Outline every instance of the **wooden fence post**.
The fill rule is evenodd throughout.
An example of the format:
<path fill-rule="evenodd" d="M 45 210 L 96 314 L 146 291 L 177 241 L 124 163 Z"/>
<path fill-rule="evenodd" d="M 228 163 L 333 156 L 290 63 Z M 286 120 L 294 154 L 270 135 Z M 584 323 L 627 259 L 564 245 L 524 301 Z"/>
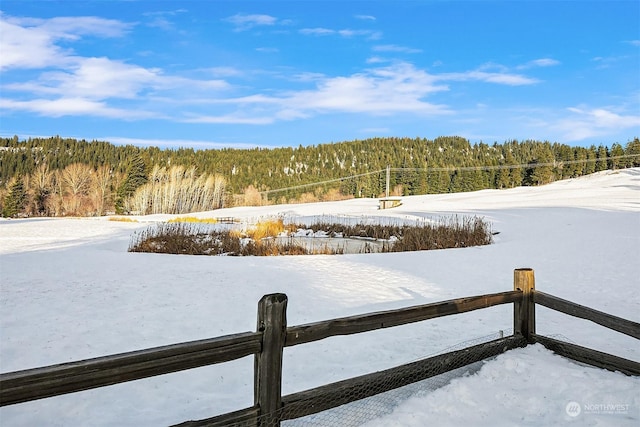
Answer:
<path fill-rule="evenodd" d="M 258 306 L 257 330 L 263 333 L 262 346 L 261 352 L 255 354 L 254 373 L 254 404 L 259 406 L 259 416 L 271 414 L 276 417 L 269 420 L 269 426 L 280 426 L 277 412 L 281 407 L 282 360 L 287 328 L 286 317 L 286 312 L 288 297 L 284 294 L 270 294 L 262 297 Z M 259 419 L 258 425 L 262 424 Z"/>
<path fill-rule="evenodd" d="M 514 290 L 519 290 L 523 292 L 522 300 L 518 302 L 514 302 L 514 334 L 522 335 L 529 343 L 533 343 L 532 334 L 535 334 L 535 305 L 533 299 L 533 294 L 535 290 L 535 279 L 533 269 L 529 268 L 522 268 L 514 270 Z"/>

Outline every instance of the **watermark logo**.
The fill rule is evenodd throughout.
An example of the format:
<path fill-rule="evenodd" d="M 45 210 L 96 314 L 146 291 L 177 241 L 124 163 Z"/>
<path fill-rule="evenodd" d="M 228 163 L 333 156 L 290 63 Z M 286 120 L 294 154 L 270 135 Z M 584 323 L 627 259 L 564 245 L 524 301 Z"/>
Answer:
<path fill-rule="evenodd" d="M 589 403 L 581 405 L 580 403 L 574 401 L 570 401 L 565 408 L 566 413 L 571 417 L 576 417 L 582 414 L 617 415 L 623 415 L 628 414 L 630 406 L 629 404 L 613 403 Z"/>
<path fill-rule="evenodd" d="M 574 401 L 570 401 L 566 406 L 565 409 L 567 414 L 572 417 L 576 417 L 581 414 L 582 409 L 580 404 Z"/>

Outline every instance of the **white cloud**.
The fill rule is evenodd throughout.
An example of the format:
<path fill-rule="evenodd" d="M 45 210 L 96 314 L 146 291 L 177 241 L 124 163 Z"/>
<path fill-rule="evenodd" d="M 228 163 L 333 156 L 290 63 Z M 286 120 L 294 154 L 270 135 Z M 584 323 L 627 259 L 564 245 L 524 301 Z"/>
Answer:
<path fill-rule="evenodd" d="M 539 83 L 539 80 L 518 74 L 505 73 L 495 73 L 475 70 L 461 73 L 447 73 L 438 75 L 438 78 L 442 80 L 465 81 L 481 81 L 491 83 L 513 86 L 528 85 Z"/>
<path fill-rule="evenodd" d="M 386 45 L 379 45 L 372 48 L 373 51 L 382 52 L 389 52 L 410 53 L 421 53 L 423 50 L 390 44 Z"/>
<path fill-rule="evenodd" d="M 275 53 L 279 52 L 279 49 L 274 47 L 259 47 L 254 49 L 256 50 L 256 51 L 264 53 Z"/>
<path fill-rule="evenodd" d="M 71 115 L 78 116 L 95 116 L 127 120 L 133 120 L 151 118 L 161 118 L 157 113 L 138 110 L 121 109 L 110 107 L 103 102 L 88 100 L 83 98 L 63 97 L 54 100 L 44 99 L 37 99 L 26 101 L 18 101 L 6 99 L 0 99 L 0 109 L 27 111 L 49 117 L 59 117 Z"/>
<path fill-rule="evenodd" d="M 622 130 L 640 127 L 640 115 L 628 115 L 617 113 L 606 108 L 598 108 L 586 109 L 583 107 L 573 107 L 567 109 L 573 114 L 569 117 L 563 119 L 554 124 L 553 128 L 563 132 L 564 136 L 567 141 L 577 141 L 597 136 L 602 136 Z"/>
<path fill-rule="evenodd" d="M 371 15 L 355 15 L 355 18 L 360 20 L 371 21 L 376 21 L 376 17 Z"/>
<path fill-rule="evenodd" d="M 526 63 L 518 66 L 517 69 L 526 69 L 538 67 L 544 67 L 555 66 L 560 64 L 560 62 L 554 59 L 550 58 L 541 58 L 539 59 L 533 60 Z"/>
<path fill-rule="evenodd" d="M 608 68 L 617 63 L 621 61 L 626 60 L 630 58 L 630 56 L 626 55 L 620 56 L 598 57 L 592 58 L 592 61 L 598 64 L 598 69 L 603 69 Z"/>
<path fill-rule="evenodd" d="M 40 68 L 51 66 L 66 66 L 73 60 L 74 52 L 69 49 L 64 49 L 55 44 L 60 40 L 77 40 L 82 36 L 111 37 L 122 37 L 132 25 L 118 21 L 93 17 L 63 17 L 46 20 L 26 18 L 14 18 L 0 13 L 0 32 L 2 36 L 2 55 L 0 55 L 0 70 L 15 68 L 21 69 Z"/>
<path fill-rule="evenodd" d="M 105 38 L 123 37 L 134 24 L 124 22 L 116 20 L 89 16 L 87 17 L 58 17 L 45 20 L 35 20 L 34 27 L 39 28 L 50 34 L 55 38 L 60 38 L 76 40 L 83 36 L 93 36 Z M 19 23 L 23 21 L 18 19 L 13 21 Z"/>
<path fill-rule="evenodd" d="M 161 17 L 155 17 L 154 19 L 147 24 L 147 26 L 154 28 L 159 28 L 165 31 L 170 31 L 174 29 L 175 28 L 173 22 L 169 21 L 167 18 Z"/>
<path fill-rule="evenodd" d="M 332 77 L 315 73 L 303 73 L 296 76 L 296 81 L 311 83 L 314 87 L 310 89 L 280 92 L 272 95 L 258 94 L 234 98 L 221 98 L 208 100 L 210 114 L 188 114 L 178 121 L 191 123 L 264 125 L 284 120 L 304 119 L 319 114 L 346 113 L 360 113 L 378 115 L 408 114 L 428 116 L 452 113 L 448 107 L 427 102 L 424 98 L 433 93 L 448 90 L 447 86 L 435 83 L 436 78 L 408 63 L 398 63 L 390 66 L 370 69 L 353 75 Z"/>
<path fill-rule="evenodd" d="M 568 117 L 560 119 L 550 125 L 552 129 L 561 132 L 564 140 L 568 142 L 580 140 L 617 133 L 624 129 L 640 128 L 640 115 L 626 114 L 623 112 L 615 112 L 611 107 L 600 108 L 572 107 L 567 109 L 571 113 Z"/>
<path fill-rule="evenodd" d="M 23 69 L 44 67 L 53 64 L 64 62 L 66 57 L 71 54 L 68 50 L 63 49 L 53 44 L 52 37 L 45 32 L 40 30 L 32 30 L 15 25 L 2 20 L 0 23 L 0 32 L 2 35 L 2 55 L 0 55 L 0 70 L 4 70 L 12 68 L 21 68 Z"/>
<path fill-rule="evenodd" d="M 507 73 L 509 70 L 509 68 L 501 64 L 493 62 L 488 62 L 481 64 L 477 69 L 478 71 L 482 71 L 498 73 Z"/>
<path fill-rule="evenodd" d="M 300 33 L 304 35 L 312 35 L 321 36 L 335 34 L 336 32 L 337 31 L 325 28 L 304 28 L 299 30 Z"/>
<path fill-rule="evenodd" d="M 345 29 L 341 30 L 338 30 L 338 34 L 344 37 L 364 36 L 369 35 L 371 35 L 375 32 L 368 30 L 358 30 Z"/>
<path fill-rule="evenodd" d="M 77 58 L 75 64 L 67 70 L 61 71 L 52 71 L 43 73 L 37 81 L 25 83 L 4 85 L 7 89 L 18 91 L 26 91 L 39 94 L 55 95 L 69 97 L 78 97 L 95 100 L 112 98 L 133 99 L 138 97 L 142 91 L 158 91 L 179 88 L 194 88 L 216 90 L 226 89 L 229 85 L 221 80 L 195 80 L 172 76 L 164 76 L 160 69 L 149 69 L 106 58 Z"/>
<path fill-rule="evenodd" d="M 375 64 L 380 63 L 389 62 L 389 60 L 378 56 L 374 56 L 369 58 L 365 61 L 369 64 Z"/>
<path fill-rule="evenodd" d="M 259 14 L 252 14 L 248 15 L 244 14 L 237 14 L 223 20 L 231 23 L 236 26 L 235 31 L 244 31 L 248 30 L 257 26 L 271 26 L 277 24 L 277 18 L 269 15 Z"/>
<path fill-rule="evenodd" d="M 334 35 L 338 35 L 347 38 L 358 36 L 368 36 L 369 39 L 374 40 L 381 38 L 381 33 L 375 31 L 367 30 L 358 30 L 346 29 L 336 30 L 320 27 L 314 28 L 304 28 L 299 30 L 299 33 L 304 35 L 323 36 Z"/>
<path fill-rule="evenodd" d="M 449 90 L 446 86 L 435 84 L 436 79 L 432 76 L 408 63 L 399 63 L 391 66 L 371 69 L 365 72 L 343 77 L 330 77 L 317 81 L 315 89 L 299 91 L 286 94 L 281 101 L 290 109 L 301 111 L 366 113 L 381 114 L 392 114 L 402 112 L 409 112 L 413 114 L 441 114 L 450 112 L 446 106 L 427 103 L 423 98 L 432 93 Z"/>

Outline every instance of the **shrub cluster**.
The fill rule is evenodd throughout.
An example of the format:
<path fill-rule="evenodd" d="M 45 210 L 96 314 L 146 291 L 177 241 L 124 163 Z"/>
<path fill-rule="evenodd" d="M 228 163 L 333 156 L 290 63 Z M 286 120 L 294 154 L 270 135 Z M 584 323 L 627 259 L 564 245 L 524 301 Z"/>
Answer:
<path fill-rule="evenodd" d="M 442 219 L 434 224 L 426 224 L 419 226 L 406 226 L 402 227 L 396 241 L 384 248 L 382 252 L 397 252 L 427 250 L 455 248 L 487 245 L 493 242 L 493 236 L 490 225 L 481 218 L 475 217 L 466 217 L 460 218 L 455 216 Z"/>
<path fill-rule="evenodd" d="M 356 224 L 352 225 L 319 222 L 308 226 L 292 224 L 286 226 L 281 219 L 261 222 L 244 234 L 235 230 L 220 230 L 208 227 L 206 223 L 174 222 L 157 224 L 133 235 L 129 247 L 129 252 L 142 252 L 201 255 L 261 256 L 327 254 L 343 254 L 345 249 L 332 249 L 327 245 L 320 248 L 311 249 L 299 244 L 292 238 L 283 243 L 276 241 L 275 237 L 285 235 L 299 229 L 309 229 L 315 232 L 324 231 L 329 237 L 356 238 L 366 238 L 385 241 L 381 252 L 397 252 L 455 248 L 485 245 L 491 244 L 493 240 L 490 225 L 481 218 L 453 216 L 436 221 L 413 225 Z"/>

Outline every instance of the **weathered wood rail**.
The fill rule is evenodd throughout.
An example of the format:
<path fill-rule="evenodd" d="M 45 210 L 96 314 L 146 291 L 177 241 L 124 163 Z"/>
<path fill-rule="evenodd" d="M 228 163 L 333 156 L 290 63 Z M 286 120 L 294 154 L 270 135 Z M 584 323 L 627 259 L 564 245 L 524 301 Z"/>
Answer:
<path fill-rule="evenodd" d="M 181 427 L 239 425 L 255 426 L 266 425 L 279 425 L 281 421 L 303 417 L 426 379 L 531 343 L 539 343 L 559 354 L 594 366 L 631 375 L 640 375 L 640 363 L 602 352 L 535 334 L 535 304 L 589 321 L 640 340 L 640 324 L 535 290 L 534 272 L 530 269 L 516 269 L 514 273 L 513 291 L 461 298 L 400 309 L 358 315 L 288 327 L 286 321 L 287 296 L 283 294 L 266 295 L 259 302 L 256 332 L 248 332 L 44 367 L 0 374 L 0 406 L 10 405 L 220 363 L 254 355 L 254 403 L 251 407 L 201 420 L 181 423 Z M 284 348 L 316 341 L 335 336 L 355 334 L 452 315 L 509 303 L 514 305 L 514 335 L 392 368 L 285 396 L 281 396 L 282 360 Z"/>

